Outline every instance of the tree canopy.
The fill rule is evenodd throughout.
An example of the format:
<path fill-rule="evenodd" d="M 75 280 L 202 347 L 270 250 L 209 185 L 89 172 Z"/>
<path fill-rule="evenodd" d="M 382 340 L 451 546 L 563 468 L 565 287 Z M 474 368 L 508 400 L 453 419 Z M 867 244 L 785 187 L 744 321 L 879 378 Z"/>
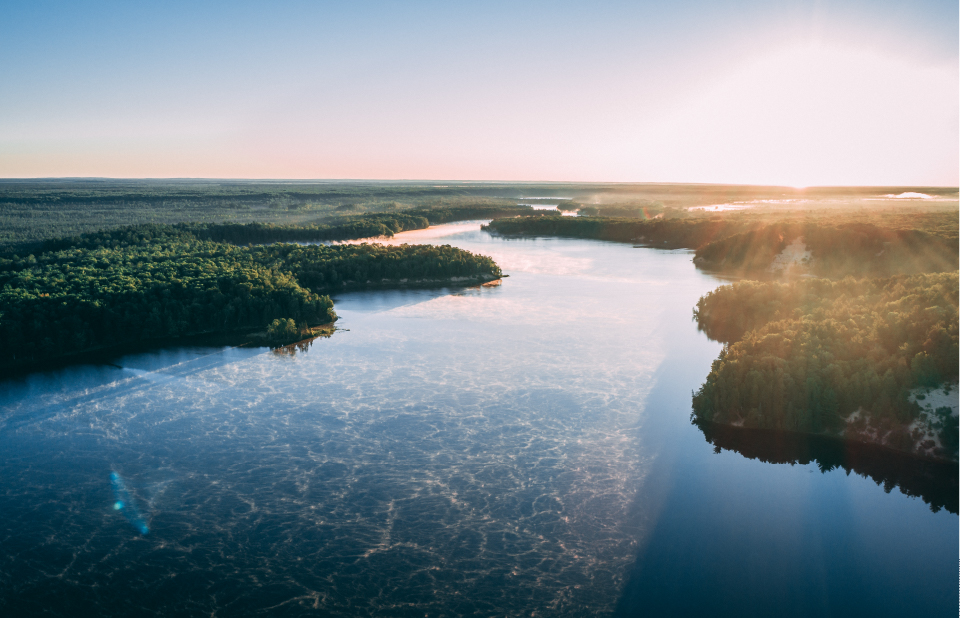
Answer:
<path fill-rule="evenodd" d="M 500 270 L 491 259 L 448 246 L 355 244 L 334 246 L 281 244 L 247 247 L 200 239 L 191 226 L 148 225 L 131 227 L 50 242 L 48 251 L 24 257 L 0 258 L 0 366 L 23 365 L 89 350 L 164 338 L 174 338 L 201 333 L 230 333 L 265 328 L 276 320 L 292 320 L 297 324 L 325 324 L 336 318 L 328 293 L 356 287 L 447 282 L 453 277 L 481 280 L 500 276 Z"/>
<path fill-rule="evenodd" d="M 958 272 L 874 279 L 809 279 L 786 283 L 745 281 L 719 288 L 701 298 L 694 313 L 699 326 L 712 338 L 731 343 L 714 363 L 706 381 L 693 398 L 693 419 L 763 428 L 813 432 L 851 432 L 910 452 L 926 437 L 908 433 L 905 428 L 918 416 L 919 408 L 909 397 L 911 390 L 921 386 L 934 387 L 958 381 Z M 945 423 L 941 442 L 956 455 L 955 422 L 951 431 Z"/>

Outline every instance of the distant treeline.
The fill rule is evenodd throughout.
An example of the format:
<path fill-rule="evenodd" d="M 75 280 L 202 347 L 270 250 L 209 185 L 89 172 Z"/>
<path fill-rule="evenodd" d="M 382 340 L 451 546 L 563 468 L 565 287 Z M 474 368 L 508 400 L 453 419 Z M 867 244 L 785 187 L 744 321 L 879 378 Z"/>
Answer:
<path fill-rule="evenodd" d="M 335 224 L 306 224 L 300 225 L 265 223 L 180 223 L 172 225 L 151 225 L 129 226 L 107 231 L 89 233 L 78 236 L 45 241 L 40 247 L 42 252 L 53 251 L 69 247 L 92 247 L 138 242 L 145 238 L 172 237 L 247 245 L 280 242 L 336 241 L 385 236 L 389 237 L 401 231 L 426 228 L 430 223 L 425 217 L 405 214 L 372 214 L 348 218 Z"/>
<path fill-rule="evenodd" d="M 332 224 L 322 223 L 305 224 L 189 222 L 170 225 L 154 224 L 131 226 L 45 241 L 38 246 L 40 252 L 53 251 L 69 247 L 83 247 L 102 246 L 106 243 L 140 242 L 132 240 L 162 235 L 245 245 L 279 242 L 310 242 L 351 240 L 367 238 L 390 237 L 399 232 L 426 228 L 432 224 L 531 212 L 528 208 L 518 207 L 517 211 L 498 207 L 478 207 L 455 209 L 424 209 L 394 214 L 374 213 L 344 218 Z M 8 253 L 17 249 L 8 249 Z"/>
<path fill-rule="evenodd" d="M 851 223 L 835 225 L 811 223 L 776 223 L 713 241 L 697 249 L 695 260 L 699 265 L 747 274 L 768 269 L 783 249 L 799 239 L 812 254 L 811 272 L 823 276 L 887 276 L 895 274 L 954 271 L 958 269 L 958 242 L 956 234 L 931 233 L 915 229 L 898 229 L 862 223 Z"/>
<path fill-rule="evenodd" d="M 918 416 L 919 406 L 908 399 L 911 390 L 920 386 L 935 387 L 958 381 L 958 272 L 843 281 L 808 279 L 786 283 L 745 281 L 722 287 L 701 298 L 694 313 L 699 326 L 712 338 L 731 343 L 714 363 L 707 380 L 692 400 L 695 420 L 812 433 L 841 431 L 906 451 L 929 450 L 921 433 L 910 434 L 905 427 Z M 948 456 L 957 456 L 957 419 L 946 409 L 940 411 L 940 438 Z M 848 426 L 843 420 L 859 410 L 861 416 Z"/>
<path fill-rule="evenodd" d="M 335 319 L 332 301 L 321 293 L 359 287 L 448 280 L 453 277 L 480 280 L 498 277 L 501 271 L 491 259 L 448 246 L 405 245 L 394 247 L 368 244 L 328 246 L 277 244 L 248 248 L 202 239 L 183 226 L 141 226 L 81 236 L 74 242 L 54 241 L 55 249 L 26 257 L 0 258 L 0 366 L 23 366 L 85 351 L 203 333 L 232 333 L 265 328 L 280 320 L 291 320 L 298 325 L 326 324 Z"/>
<path fill-rule="evenodd" d="M 523 235 L 558 236 L 626 242 L 635 242 L 663 248 L 696 248 L 718 239 L 751 229 L 755 224 L 748 222 L 723 218 L 660 219 L 640 220 L 632 218 L 576 217 L 551 215 L 539 217 L 517 217 L 494 220 L 484 228 L 503 235 Z"/>
<path fill-rule="evenodd" d="M 344 186 L 339 193 L 330 188 L 325 192 L 229 190 L 217 191 L 211 185 L 198 188 L 164 185 L 151 192 L 148 187 L 138 187 L 144 191 L 9 191 L 0 181 L 0 249 L 31 252 L 42 250 L 41 243 L 58 238 L 76 237 L 86 233 L 131 225 L 158 224 L 192 224 L 189 230 L 213 239 L 246 244 L 278 241 L 339 240 L 386 235 L 427 225 L 452 221 L 532 214 L 534 209 L 504 198 L 455 196 L 433 197 L 423 186 L 417 190 L 400 188 L 395 192 Z M 236 228 L 258 223 L 261 227 Z"/>
<path fill-rule="evenodd" d="M 876 224 L 857 222 L 834 223 L 835 218 L 802 222 L 771 222 L 766 218 L 738 216 L 722 216 L 643 220 L 594 217 L 569 217 L 557 216 L 504 218 L 492 221 L 486 229 L 505 235 L 550 235 L 637 243 L 655 247 L 696 249 L 695 261 L 700 266 L 745 274 L 754 274 L 767 270 L 787 245 L 800 238 L 813 255 L 812 271 L 822 276 L 841 277 L 851 274 L 878 276 L 927 272 L 944 272 L 958 269 L 958 247 L 956 213 L 937 213 L 914 218 L 906 222 L 899 218 Z M 922 226 L 927 229 L 915 229 L 906 225 Z"/>

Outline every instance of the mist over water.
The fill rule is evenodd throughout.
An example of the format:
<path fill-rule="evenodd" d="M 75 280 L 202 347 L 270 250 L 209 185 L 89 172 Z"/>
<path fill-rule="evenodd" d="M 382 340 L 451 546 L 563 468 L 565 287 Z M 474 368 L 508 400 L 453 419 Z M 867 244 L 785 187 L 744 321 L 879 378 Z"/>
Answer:
<path fill-rule="evenodd" d="M 297 350 L 183 348 L 124 357 L 114 366 L 78 366 L 0 383 L 0 608 L 29 612 L 46 606 L 55 615 L 122 614 L 311 615 L 592 615 L 613 613 L 621 596 L 661 560 L 660 548 L 676 544 L 690 571 L 690 541 L 702 533 L 680 523 L 673 508 L 698 513 L 734 526 L 746 509 L 774 514 L 752 529 L 759 549 L 783 512 L 763 499 L 770 489 L 806 488 L 793 499 L 808 507 L 825 494 L 843 505 L 844 527 L 881 506 L 886 529 L 915 531 L 912 547 L 887 549 L 937 586 L 918 606 L 938 608 L 942 585 L 926 571 L 956 557 L 930 548 L 956 544 L 956 515 L 931 513 L 921 501 L 884 490 L 859 477 L 747 460 L 731 452 L 718 456 L 688 421 L 690 391 L 700 384 L 721 347 L 697 331 L 690 312 L 698 297 L 720 282 L 695 270 L 690 254 L 579 240 L 508 240 L 490 237 L 471 222 L 405 233 L 390 241 L 447 243 L 489 255 L 510 275 L 500 286 L 463 289 L 354 292 L 335 297 L 339 332 Z M 847 541 L 847 553 L 869 545 L 882 526 L 865 521 L 866 537 Z M 868 572 L 887 579 L 900 576 L 896 566 Z M 806 549 L 790 543 L 778 547 L 808 560 Z M 755 548 L 754 566 L 773 559 Z M 793 514 L 808 529 L 820 519 Z M 741 494 L 736 506 L 727 501 L 733 487 Z M 714 542 L 720 555 L 732 546 Z"/>

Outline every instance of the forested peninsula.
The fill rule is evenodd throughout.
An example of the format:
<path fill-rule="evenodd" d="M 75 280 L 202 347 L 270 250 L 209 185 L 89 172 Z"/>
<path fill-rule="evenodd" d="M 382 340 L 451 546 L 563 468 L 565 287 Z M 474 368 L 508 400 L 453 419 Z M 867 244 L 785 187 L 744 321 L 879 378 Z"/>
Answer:
<path fill-rule="evenodd" d="M 492 221 L 486 229 L 503 235 L 542 235 L 600 239 L 653 247 L 693 249 L 697 267 L 745 280 L 718 289 L 700 299 L 693 316 L 709 337 L 727 344 L 693 401 L 692 420 L 706 428 L 712 424 L 745 428 L 806 433 L 880 445 L 915 455 L 956 461 L 959 423 L 955 406 L 934 406 L 924 402 L 955 397 L 958 372 L 958 230 L 956 209 L 866 211 L 847 208 L 813 212 L 805 210 L 660 217 L 654 219 L 556 216 L 503 218 Z"/>
<path fill-rule="evenodd" d="M 240 246 L 222 241 L 246 242 L 278 238 L 301 238 L 317 231 L 329 234 L 329 229 L 284 228 L 280 226 L 183 224 L 135 226 L 47 241 L 42 252 L 25 256 L 12 255 L 0 259 L 0 367 L 23 368 L 56 359 L 106 349 L 205 334 L 235 334 L 266 329 L 278 342 L 295 338 L 309 326 L 329 324 L 336 318 L 329 292 L 375 286 L 434 285 L 488 281 L 500 277 L 500 268 L 489 258 L 449 246 L 357 244 L 331 245 L 280 244 Z"/>
<path fill-rule="evenodd" d="M 924 414 L 917 400 L 925 398 L 924 389 L 934 390 L 956 386 L 958 371 L 958 272 L 871 279 L 807 279 L 785 283 L 745 281 L 722 287 L 701 298 L 694 313 L 697 323 L 710 337 L 730 344 L 714 363 L 705 383 L 693 397 L 693 419 L 699 422 L 714 422 L 745 427 L 831 434 L 914 453 L 945 458 L 957 457 L 958 423 L 949 406 L 936 409 L 932 415 Z"/>

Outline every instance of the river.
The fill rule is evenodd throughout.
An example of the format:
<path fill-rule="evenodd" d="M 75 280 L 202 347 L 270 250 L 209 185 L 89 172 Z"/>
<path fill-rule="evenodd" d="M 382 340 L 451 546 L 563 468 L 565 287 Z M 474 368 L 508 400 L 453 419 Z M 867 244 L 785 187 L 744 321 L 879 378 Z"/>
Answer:
<path fill-rule="evenodd" d="M 436 290 L 368 291 L 336 295 L 339 332 L 298 349 L 180 348 L 119 357 L 113 365 L 81 365 L 0 381 L 0 609 L 6 615 L 53 615 L 380 616 L 809 615 L 934 616 L 955 612 L 958 516 L 854 473 L 807 464 L 772 464 L 714 447 L 690 421 L 690 393 L 700 385 L 722 347 L 698 332 L 690 314 L 697 298 L 722 282 L 693 266 L 690 253 L 573 239 L 506 239 L 489 236 L 473 221 L 400 234 L 389 242 L 451 244 L 493 257 L 508 275 L 499 286 Z"/>

